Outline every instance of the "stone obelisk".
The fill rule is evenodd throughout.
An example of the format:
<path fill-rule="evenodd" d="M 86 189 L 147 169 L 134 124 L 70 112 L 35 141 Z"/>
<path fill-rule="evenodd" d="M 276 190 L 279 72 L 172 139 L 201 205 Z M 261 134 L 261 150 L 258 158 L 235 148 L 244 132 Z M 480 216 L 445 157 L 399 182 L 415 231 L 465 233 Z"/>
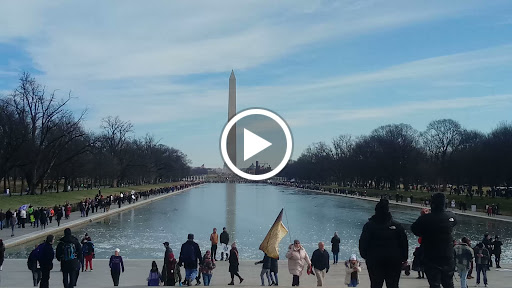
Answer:
<path fill-rule="evenodd" d="M 236 114 L 236 80 L 235 75 L 233 69 L 229 79 L 229 91 L 228 114 L 228 121 L 232 119 Z M 235 165 L 237 165 L 236 158 L 237 160 L 236 147 L 237 143 L 236 142 L 236 124 L 233 126 L 228 134 L 227 143 L 228 155 L 231 161 Z"/>

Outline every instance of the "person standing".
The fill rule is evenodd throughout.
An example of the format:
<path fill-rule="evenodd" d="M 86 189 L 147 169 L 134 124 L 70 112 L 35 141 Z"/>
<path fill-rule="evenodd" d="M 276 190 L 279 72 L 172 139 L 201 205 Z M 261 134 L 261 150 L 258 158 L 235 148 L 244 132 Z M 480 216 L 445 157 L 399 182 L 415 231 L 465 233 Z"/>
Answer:
<path fill-rule="evenodd" d="M 20 213 L 19 211 L 21 223 L 21 228 L 25 228 L 25 226 L 27 215 L 27 211 L 25 209 L 21 209 Z M 33 215 L 30 215 L 30 219 L 32 219 Z M 32 209 L 34 208 L 30 208 L 28 209 Z M 32 226 L 32 222 L 31 220 L 31 224 Z"/>
<path fill-rule="evenodd" d="M 496 268 L 501 268 L 500 264 L 502 249 L 503 244 L 501 240 L 500 242 L 499 236 L 495 236 L 495 239 L 493 243 L 494 251 L 495 258 Z"/>
<path fill-rule="evenodd" d="M 56 216 L 56 220 L 59 228 L 61 220 L 62 219 L 64 214 L 62 209 L 60 205 L 59 208 L 57 209 Z"/>
<path fill-rule="evenodd" d="M 311 266 L 311 262 L 307 253 L 298 240 L 294 240 L 293 244 L 289 245 L 288 250 L 286 254 L 286 258 L 288 259 L 288 265 L 289 273 L 292 274 L 293 279 L 292 280 L 292 286 L 299 286 L 300 282 L 299 280 L 306 265 L 307 271 L 310 271 Z"/>
<path fill-rule="evenodd" d="M 490 237 L 489 233 L 485 233 L 483 238 L 481 242 L 484 246 L 484 248 L 486 248 L 490 255 L 489 256 L 491 256 L 492 252 L 492 244 L 491 235 Z M 488 268 L 486 269 L 490 270 L 489 266 L 490 267 L 492 267 L 492 262 L 490 257 L 489 257 L 488 262 Z"/>
<path fill-rule="evenodd" d="M 218 238 L 217 229 L 215 228 L 213 228 L 213 232 L 210 236 L 211 246 L 211 255 L 212 259 L 217 260 L 216 255 L 218 242 Z"/>
<path fill-rule="evenodd" d="M 233 242 L 231 246 L 231 250 L 229 254 L 229 270 L 231 278 L 231 282 L 227 285 L 234 285 L 234 276 L 238 276 L 240 285 L 244 280 L 239 274 L 239 254 L 236 246 L 236 242 Z"/>
<path fill-rule="evenodd" d="M 173 273 L 175 268 L 176 261 L 174 258 L 173 251 L 169 246 L 169 241 L 168 243 L 167 241 L 163 243 L 165 249 L 164 256 L 164 262 L 162 270 L 162 275 L 163 281 L 165 286 L 174 286 L 175 282 Z M 174 263 L 170 263 L 174 261 Z"/>
<path fill-rule="evenodd" d="M 5 256 L 5 246 L 2 239 L 0 239 L 0 271 L 4 270 L 3 269 L 3 264 Z"/>
<path fill-rule="evenodd" d="M 338 263 L 338 259 L 340 246 L 340 237 L 339 237 L 337 232 L 335 232 L 334 235 L 331 240 L 333 257 L 333 264 L 337 264 Z"/>
<path fill-rule="evenodd" d="M 223 227 L 223 231 L 220 236 L 221 249 L 221 261 L 223 261 L 224 259 L 224 253 L 226 258 L 225 259 L 227 262 L 228 260 L 228 251 L 229 235 L 226 229 L 226 227 Z"/>
<path fill-rule="evenodd" d="M 467 288 L 467 277 L 469 270 L 471 267 L 471 263 L 474 257 L 473 251 L 467 244 L 467 237 L 462 237 L 460 244 L 455 245 L 454 249 L 456 266 L 460 277 L 461 288 Z"/>
<path fill-rule="evenodd" d="M 11 237 L 14 237 L 14 229 L 17 223 L 17 218 L 16 211 L 14 211 L 14 214 L 13 212 L 11 219 L 10 217 L 11 233 Z"/>
<path fill-rule="evenodd" d="M 5 218 L 5 214 L 1 208 L 0 211 L 0 230 L 3 230 L 4 222 Z"/>
<path fill-rule="evenodd" d="M 325 275 L 329 270 L 329 254 L 324 248 L 324 243 L 319 241 L 318 245 L 318 249 L 313 252 L 311 259 L 312 267 L 314 268 L 315 274 L 317 278 L 317 286 L 323 286 Z"/>
<path fill-rule="evenodd" d="M 111 256 L 109 262 L 109 266 L 111 271 L 111 275 L 114 285 L 115 286 L 119 286 L 119 281 L 120 275 L 122 272 L 123 274 L 125 269 L 122 257 L 120 255 L 120 249 L 116 247 L 114 255 Z"/>
<path fill-rule="evenodd" d="M 53 249 L 54 237 L 53 235 L 48 235 L 45 242 L 40 245 L 37 249 L 38 251 L 38 260 L 40 268 L 41 274 L 40 288 L 49 288 L 50 271 L 53 269 L 53 260 L 55 257 L 55 253 Z"/>
<path fill-rule="evenodd" d="M 202 261 L 202 257 L 200 249 L 198 244 L 194 240 L 194 234 L 188 234 L 188 240 L 181 246 L 181 250 L 179 258 L 179 267 L 183 264 L 186 272 L 185 280 L 187 285 L 191 286 L 192 281 L 196 278 L 197 274 L 198 262 L 201 263 Z"/>
<path fill-rule="evenodd" d="M 46 228 L 47 220 L 46 210 L 43 208 L 42 207 L 39 211 L 40 217 L 39 215 L 39 220 L 41 225 L 41 229 L 45 229 Z"/>
<path fill-rule="evenodd" d="M 33 280 L 33 286 L 36 287 L 38 286 L 41 280 L 41 271 L 38 267 L 38 258 L 37 260 L 38 254 L 38 245 L 35 245 L 34 249 L 31 252 L 28 258 L 27 263 L 28 269 L 32 272 Z"/>
<path fill-rule="evenodd" d="M 454 227 L 457 223 L 455 216 L 452 212 L 445 210 L 445 202 L 446 196 L 442 193 L 437 193 L 432 196 L 431 207 L 431 212 L 420 216 L 411 226 L 412 232 L 417 236 L 422 237 L 422 245 L 424 245 L 424 270 L 431 288 L 437 288 L 442 286 L 445 288 L 454 288 L 453 277 L 455 269 L 454 248 L 454 242 L 452 234 Z"/>
<path fill-rule="evenodd" d="M 71 288 L 75 286 L 77 278 L 77 272 L 80 268 L 80 261 L 83 256 L 82 248 L 77 238 L 72 235 L 70 229 L 66 228 L 64 231 L 64 236 L 59 241 L 56 251 L 56 256 L 57 260 L 61 263 L 61 269 L 63 276 L 63 280 L 64 288 Z"/>
<path fill-rule="evenodd" d="M 93 260 L 94 252 L 94 245 L 92 241 L 85 239 L 83 241 L 82 248 L 85 260 L 85 272 L 87 272 L 87 269 L 90 268 L 90 271 L 93 271 L 92 260 Z"/>
<path fill-rule="evenodd" d="M 8 209 L 5 214 L 5 220 L 6 228 L 9 228 L 10 223 L 11 219 L 13 216 L 13 212 L 9 209 Z"/>
<path fill-rule="evenodd" d="M 401 224 L 394 220 L 389 210 L 389 201 L 386 199 L 381 199 L 375 207 L 375 213 L 364 226 L 359 241 L 359 250 L 360 254 L 366 261 L 371 284 L 371 288 L 382 288 L 385 281 L 387 288 L 397 288 L 399 283 L 402 267 L 402 263 L 408 259 L 408 245 L 407 236 L 404 229 Z"/>
<path fill-rule="evenodd" d="M 268 282 L 268 286 L 270 286 L 272 285 L 272 281 L 270 277 L 271 259 L 267 254 L 265 254 L 263 260 L 261 260 L 257 262 L 255 262 L 255 265 L 259 264 L 263 264 L 261 272 L 260 271 L 261 286 L 265 286 L 264 276 L 266 275 L 266 277 Z"/>
<path fill-rule="evenodd" d="M 486 288 L 488 284 L 487 274 L 489 259 L 490 258 L 489 251 L 484 247 L 486 246 L 482 243 L 478 243 L 474 250 L 476 269 L 477 276 L 476 279 L 476 284 L 479 285 L 481 280 L 480 275 L 482 272 L 483 276 L 483 281 Z"/>

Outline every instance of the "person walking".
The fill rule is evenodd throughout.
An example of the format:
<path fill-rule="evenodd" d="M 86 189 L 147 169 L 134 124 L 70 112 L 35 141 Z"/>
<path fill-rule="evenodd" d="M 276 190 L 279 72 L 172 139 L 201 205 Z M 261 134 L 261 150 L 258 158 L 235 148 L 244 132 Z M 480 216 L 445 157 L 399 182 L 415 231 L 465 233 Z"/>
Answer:
<path fill-rule="evenodd" d="M 0 239 L 0 271 L 4 270 L 3 269 L 3 265 L 5 257 L 5 246 L 3 242 L 3 239 Z"/>
<path fill-rule="evenodd" d="M 217 260 L 216 256 L 218 241 L 219 240 L 218 238 L 217 229 L 215 228 L 213 228 L 213 232 L 210 236 L 211 246 L 211 255 L 212 259 Z"/>
<path fill-rule="evenodd" d="M 228 260 L 228 251 L 229 235 L 226 229 L 226 227 L 223 227 L 223 231 L 220 236 L 221 249 L 221 261 L 223 261 L 224 259 L 224 253 L 225 255 L 225 259 L 227 262 Z"/>
<path fill-rule="evenodd" d="M 175 264 L 171 263 L 172 261 L 177 262 L 174 258 L 173 251 L 170 247 L 168 242 L 167 241 L 163 243 L 165 249 L 164 256 L 164 262 L 162 270 L 162 275 L 163 281 L 165 286 L 174 286 L 174 282 L 175 283 L 173 274 L 171 274 L 171 271 L 174 271 L 176 262 Z M 171 256 L 172 253 L 172 258 Z"/>
<path fill-rule="evenodd" d="M 5 217 L 5 214 L 1 208 L 0 210 L 0 230 L 3 230 Z"/>
<path fill-rule="evenodd" d="M 212 256 L 211 252 L 207 250 L 203 258 L 203 263 L 201 266 L 201 273 L 203 277 L 203 280 L 204 286 L 210 286 L 211 281 L 212 277 L 213 271 L 216 267 L 215 260 Z"/>
<path fill-rule="evenodd" d="M 85 272 L 87 272 L 87 269 L 90 268 L 90 271 L 93 271 L 92 261 L 94 256 L 94 245 L 92 241 L 85 239 L 84 238 L 82 248 L 85 260 Z"/>
<path fill-rule="evenodd" d="M 39 215 L 40 226 L 41 224 L 41 229 L 45 229 L 47 224 L 47 219 L 46 210 L 43 208 L 42 207 L 39 211 L 40 217 Z"/>
<path fill-rule="evenodd" d="M 483 275 L 483 281 L 486 288 L 488 284 L 488 281 L 487 274 L 489 259 L 490 258 L 489 251 L 484 247 L 486 246 L 482 243 L 478 243 L 476 247 L 473 249 L 474 251 L 475 260 L 477 277 L 476 278 L 476 284 L 479 285 L 481 281 L 480 282 L 481 278 L 480 276 L 482 272 Z"/>
<path fill-rule="evenodd" d="M 501 268 L 500 264 L 502 249 L 503 244 L 499 237 L 500 236 L 495 236 L 495 239 L 493 243 L 494 251 L 495 258 L 496 268 Z"/>
<path fill-rule="evenodd" d="M 278 286 L 278 260 L 280 259 L 271 258 L 270 276 L 272 281 L 272 285 L 277 286 Z"/>
<path fill-rule="evenodd" d="M 62 209 L 59 205 L 59 209 L 58 207 L 56 214 L 56 220 L 59 228 L 61 220 L 62 219 L 64 214 Z"/>
<path fill-rule="evenodd" d="M 333 264 L 337 264 L 338 262 L 338 258 L 340 247 L 340 237 L 339 237 L 337 232 L 335 232 L 334 235 L 331 240 L 333 257 Z"/>
<path fill-rule="evenodd" d="M 61 269 L 63 276 L 63 280 L 64 288 L 71 288 L 75 286 L 77 278 L 77 272 L 80 268 L 80 261 L 83 256 L 82 248 L 77 238 L 72 235 L 70 229 L 66 228 L 64 231 L 64 236 L 59 241 L 56 251 L 56 256 L 57 260 L 61 263 Z"/>
<path fill-rule="evenodd" d="M 455 216 L 452 212 L 445 210 L 445 202 L 446 196 L 442 193 L 437 193 L 432 196 L 431 207 L 431 212 L 420 216 L 411 226 L 412 232 L 417 236 L 422 237 L 422 245 L 424 245 L 424 267 L 428 282 L 431 288 L 438 288 L 442 286 L 445 288 L 454 288 L 453 277 L 455 268 L 453 230 L 457 223 Z"/>
<path fill-rule="evenodd" d="M 329 254 L 324 248 L 324 243 L 319 241 L 318 245 L 318 249 L 313 252 L 311 259 L 311 264 L 314 269 L 317 280 L 317 286 L 323 286 L 325 275 L 326 274 L 328 273 L 329 269 Z"/>
<path fill-rule="evenodd" d="M 53 260 L 55 257 L 55 253 L 53 249 L 54 237 L 53 235 L 48 235 L 45 242 L 43 243 L 37 248 L 38 252 L 38 259 L 41 275 L 40 288 L 49 288 L 50 271 L 53 269 Z"/>
<path fill-rule="evenodd" d="M 234 276 L 238 276 L 240 285 L 244 280 L 239 274 L 239 254 L 236 246 L 236 242 L 231 243 L 231 250 L 229 254 L 229 270 L 231 278 L 231 282 L 227 285 L 234 285 Z"/>
<path fill-rule="evenodd" d="M 412 266 L 412 270 L 417 271 L 418 275 L 417 279 L 424 279 L 425 275 L 423 265 L 424 247 L 420 244 L 422 243 L 422 239 L 420 236 L 418 239 L 418 244 L 421 246 L 416 247 L 414 252 L 413 253 L 414 258 L 413 261 Z"/>
<path fill-rule="evenodd" d="M 255 265 L 262 264 L 262 269 L 260 273 L 261 285 L 261 286 L 265 286 L 264 276 L 266 276 L 268 282 L 268 286 L 270 286 L 272 285 L 272 281 L 270 275 L 271 262 L 271 258 L 266 254 L 265 253 L 263 260 L 262 260 L 255 262 Z"/>
<path fill-rule="evenodd" d="M 27 265 L 28 269 L 32 272 L 33 282 L 33 286 L 36 287 L 39 285 L 41 278 L 41 271 L 38 267 L 38 258 L 37 260 L 38 254 L 38 245 L 35 245 L 34 249 L 31 252 L 29 256 L 27 261 Z"/>
<path fill-rule="evenodd" d="M 345 262 L 345 284 L 349 287 L 356 287 L 359 283 L 359 274 L 361 271 L 360 263 L 359 262 L 356 255 L 352 254 L 348 261 Z"/>
<path fill-rule="evenodd" d="M 286 258 L 288 259 L 288 265 L 289 273 L 292 274 L 292 286 L 299 286 L 300 282 L 299 280 L 305 267 L 309 272 L 311 268 L 311 262 L 307 253 L 298 240 L 294 240 L 294 243 L 289 245 L 288 250 L 286 254 Z"/>
<path fill-rule="evenodd" d="M 402 267 L 402 263 L 408 259 L 408 243 L 407 236 L 404 229 L 401 224 L 394 220 L 389 210 L 389 201 L 386 199 L 381 199 L 375 207 L 375 213 L 364 226 L 359 241 L 359 251 L 362 258 L 366 259 L 366 265 L 368 269 L 371 284 L 371 288 L 382 288 L 385 281 L 387 288 L 398 288 Z"/>
<path fill-rule="evenodd" d="M 14 212 L 11 217 L 10 219 L 11 231 L 11 237 L 14 237 L 14 230 L 17 223 L 17 217 L 16 212 Z"/>
<path fill-rule="evenodd" d="M 188 240 L 181 246 L 181 250 L 178 265 L 182 266 L 183 263 L 186 273 L 185 280 L 187 286 L 191 286 L 192 281 L 196 278 L 197 274 L 198 263 L 202 263 L 202 255 L 198 244 L 194 240 L 194 234 L 188 234 Z"/>
<path fill-rule="evenodd" d="M 114 285 L 115 286 L 119 286 L 120 273 L 124 273 L 125 270 L 123 260 L 121 255 L 120 257 L 120 249 L 116 247 L 114 255 L 111 255 L 109 262 L 109 266 L 111 271 L 111 275 Z"/>
<path fill-rule="evenodd" d="M 461 288 L 467 288 L 467 278 L 469 270 L 471 267 L 471 262 L 473 261 L 474 255 L 473 251 L 467 244 L 467 237 L 462 237 L 460 244 L 455 245 L 454 249 L 456 266 L 458 272 L 460 277 Z"/>
<path fill-rule="evenodd" d="M 158 269 L 158 267 L 156 261 L 152 261 L 152 267 L 149 273 L 149 275 L 147 279 L 148 283 L 148 286 L 160 286 L 161 274 Z"/>
<path fill-rule="evenodd" d="M 5 216 L 5 222 L 6 226 L 4 227 L 9 228 L 10 223 L 12 216 L 13 218 L 13 213 L 10 208 L 6 211 Z"/>

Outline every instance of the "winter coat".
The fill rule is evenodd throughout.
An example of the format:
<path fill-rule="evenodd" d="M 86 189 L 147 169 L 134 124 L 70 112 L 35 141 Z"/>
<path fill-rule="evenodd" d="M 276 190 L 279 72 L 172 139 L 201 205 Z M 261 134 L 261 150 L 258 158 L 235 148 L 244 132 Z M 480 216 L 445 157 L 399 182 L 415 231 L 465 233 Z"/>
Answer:
<path fill-rule="evenodd" d="M 202 257 L 200 249 L 198 244 L 192 240 L 186 240 L 188 241 L 183 244 L 182 245 L 181 250 L 179 258 L 179 263 L 184 263 L 185 270 L 186 269 L 197 269 L 198 265 L 198 263 L 202 262 Z"/>
<path fill-rule="evenodd" d="M 452 231 L 457 222 L 455 216 L 452 212 L 446 211 L 445 212 L 444 205 L 439 205 L 436 210 L 432 205 L 432 212 L 427 214 L 421 215 L 411 226 L 412 232 L 417 236 L 422 237 L 422 246 L 424 246 L 424 265 L 431 265 L 444 268 L 448 271 L 453 271 L 455 267 L 453 241 Z"/>
<path fill-rule="evenodd" d="M 230 250 L 229 259 L 229 272 L 232 273 L 237 273 L 239 270 L 239 262 L 238 251 L 236 247 L 235 247 Z"/>
<path fill-rule="evenodd" d="M 271 258 L 266 254 L 265 253 L 263 260 L 256 262 L 256 264 L 263 264 L 262 269 L 271 269 Z"/>
<path fill-rule="evenodd" d="M 208 258 L 204 257 L 203 263 L 201 266 L 200 272 L 202 273 L 211 275 L 213 270 L 214 269 L 216 268 L 216 264 L 213 262 L 211 258 Z"/>
<path fill-rule="evenodd" d="M 456 265 L 459 271 L 462 270 L 466 269 L 470 269 L 471 263 L 474 257 L 474 254 L 472 249 L 465 243 L 460 243 L 460 244 L 454 246 L 454 254 Z"/>
<path fill-rule="evenodd" d="M 407 236 L 404 229 L 401 224 L 393 220 L 390 213 L 385 214 L 387 215 L 373 215 L 364 226 L 359 241 L 359 247 L 360 255 L 369 262 L 380 262 L 384 261 L 391 264 L 402 263 L 408 259 L 408 243 Z"/>
<path fill-rule="evenodd" d="M 503 244 L 502 241 L 498 240 L 495 240 L 492 245 L 493 245 L 494 249 L 494 254 L 497 255 L 501 255 L 502 251 L 502 248 L 501 248 Z"/>
<path fill-rule="evenodd" d="M 41 269 L 45 269 L 52 270 L 53 268 L 53 260 L 55 256 L 55 254 L 52 245 L 46 242 L 41 244 L 40 244 L 37 249 L 39 250 L 38 255 L 38 259 L 39 265 Z"/>
<path fill-rule="evenodd" d="M 157 269 L 156 271 L 150 270 L 149 275 L 147 279 L 148 283 L 148 286 L 158 286 L 160 285 L 161 275 Z"/>
<path fill-rule="evenodd" d="M 480 265 L 488 265 L 489 263 L 490 256 L 489 252 L 485 247 L 481 248 L 480 249 L 477 245 L 474 249 L 475 263 L 475 264 Z M 483 256 L 478 256 L 478 254 L 480 254 Z"/>
<path fill-rule="evenodd" d="M 424 254 L 424 250 L 423 246 L 420 245 L 418 248 L 417 246 L 413 254 L 414 257 L 412 265 L 412 270 L 417 271 L 421 271 L 422 269 L 422 263 Z"/>
<path fill-rule="evenodd" d="M 271 262 L 270 271 L 277 274 L 278 272 L 278 259 L 271 258 Z"/>
<path fill-rule="evenodd" d="M 333 236 L 331 240 L 332 246 L 332 252 L 335 253 L 339 253 L 340 247 L 340 240 L 339 236 Z"/>
<path fill-rule="evenodd" d="M 2 266 L 4 261 L 5 255 L 5 246 L 2 241 L 1 243 L 0 241 L 0 266 Z"/>
<path fill-rule="evenodd" d="M 59 244 L 57 245 L 56 254 L 56 259 L 61 262 L 61 270 L 64 272 L 69 272 L 80 269 L 80 263 L 83 258 L 83 254 L 81 245 L 77 238 L 71 235 L 66 235 L 59 240 Z M 76 258 L 72 260 L 66 261 L 63 260 L 64 253 L 63 249 L 65 243 L 73 243 L 75 247 Z"/>
<path fill-rule="evenodd" d="M 326 269 L 326 273 L 329 269 L 329 253 L 324 249 L 322 252 L 319 248 L 313 252 L 311 259 L 312 267 L 318 270 L 322 270 Z"/>
<path fill-rule="evenodd" d="M 310 265 L 311 267 L 311 262 L 309 257 L 307 253 L 303 247 L 301 245 L 299 249 L 295 248 L 293 244 L 292 243 L 289 247 L 287 254 L 286 252 L 286 257 L 288 260 L 288 265 L 289 273 L 293 275 L 301 276 L 304 269 L 305 268 L 309 268 Z M 305 267 L 306 265 L 307 263 L 307 267 Z"/>
<path fill-rule="evenodd" d="M 228 232 L 224 231 L 220 234 L 220 242 L 221 244 L 225 244 L 228 245 L 229 241 L 229 236 Z"/>
<path fill-rule="evenodd" d="M 361 273 L 361 271 L 360 262 L 358 261 L 357 260 L 356 265 L 352 266 L 353 265 L 349 262 L 351 261 L 346 261 L 345 264 L 345 284 L 347 285 L 351 283 L 351 276 L 354 271 L 354 270 L 352 269 L 357 268 L 357 282 L 359 285 L 359 273 Z"/>

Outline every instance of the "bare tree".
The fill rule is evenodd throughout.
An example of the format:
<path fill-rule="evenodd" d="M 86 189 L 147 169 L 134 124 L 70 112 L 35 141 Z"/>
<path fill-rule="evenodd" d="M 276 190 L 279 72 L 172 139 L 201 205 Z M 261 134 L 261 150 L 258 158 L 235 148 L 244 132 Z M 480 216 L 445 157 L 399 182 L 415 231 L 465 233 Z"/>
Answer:
<path fill-rule="evenodd" d="M 133 125 L 128 121 L 122 121 L 117 115 L 116 117 L 108 116 L 102 120 L 101 128 L 104 130 L 101 136 L 101 141 L 106 151 L 111 158 L 110 160 L 114 162 L 114 167 L 116 167 L 116 171 L 113 171 L 112 184 L 111 182 L 112 187 L 117 187 L 119 179 L 121 178 L 126 169 L 127 163 L 127 157 L 125 149 L 129 143 L 129 133 L 133 132 Z"/>

